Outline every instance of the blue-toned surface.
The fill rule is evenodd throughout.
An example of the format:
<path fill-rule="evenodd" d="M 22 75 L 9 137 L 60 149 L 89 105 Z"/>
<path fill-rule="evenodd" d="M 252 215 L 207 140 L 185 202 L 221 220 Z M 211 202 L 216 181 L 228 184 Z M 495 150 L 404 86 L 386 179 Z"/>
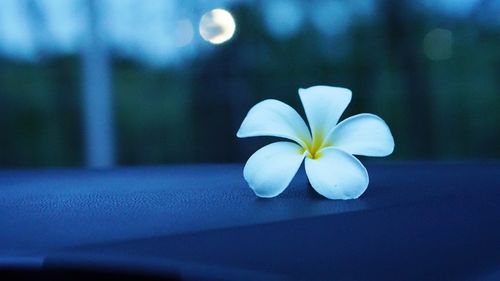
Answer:
<path fill-rule="evenodd" d="M 43 171 L 0 171 L 0 264 L 29 263 L 46 267 L 71 265 L 94 267 L 106 266 L 118 270 L 125 266 L 134 270 L 179 275 L 184 277 L 205 276 L 215 279 L 241 280 L 266 279 L 289 280 L 371 279 L 375 277 L 386 279 L 498 278 L 500 274 L 500 164 L 457 164 L 402 163 L 389 165 L 368 165 L 371 181 L 369 189 L 359 200 L 332 201 L 321 198 L 308 187 L 305 175 L 302 171 L 283 194 L 272 200 L 256 198 L 242 179 L 242 165 L 206 165 L 116 169 L 108 171 L 61 170 Z"/>

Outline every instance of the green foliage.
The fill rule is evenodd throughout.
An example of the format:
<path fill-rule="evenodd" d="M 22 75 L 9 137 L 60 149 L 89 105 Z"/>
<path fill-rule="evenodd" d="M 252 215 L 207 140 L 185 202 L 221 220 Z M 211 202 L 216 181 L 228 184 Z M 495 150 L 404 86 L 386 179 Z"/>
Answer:
<path fill-rule="evenodd" d="M 276 40 L 266 33 L 257 14 L 247 9 L 237 10 L 238 32 L 233 40 L 183 65 L 164 69 L 152 69 L 122 59 L 113 61 L 114 109 L 118 162 L 125 165 L 194 162 L 243 161 L 262 144 L 262 140 L 236 140 L 235 132 L 249 108 L 261 99 L 275 98 L 301 109 L 297 88 L 320 84 L 342 86 L 353 89 L 353 100 L 344 117 L 361 112 L 371 112 L 381 116 L 390 126 L 396 141 L 396 149 L 391 159 L 434 159 L 455 160 L 500 158 L 500 80 L 498 71 L 500 64 L 500 31 L 465 22 L 448 27 L 453 35 L 453 53 L 450 59 L 432 61 L 423 54 L 422 41 L 429 30 L 439 27 L 423 15 L 412 15 L 411 21 L 383 15 L 371 22 L 355 24 L 344 37 L 325 38 L 307 25 L 295 36 L 286 40 Z M 78 57 L 67 57 L 34 64 L 23 64 L 2 60 L 0 70 L 0 165 L 4 167 L 82 166 L 83 156 L 80 91 L 80 66 Z M 400 20 L 401 29 L 395 29 L 388 24 Z"/>

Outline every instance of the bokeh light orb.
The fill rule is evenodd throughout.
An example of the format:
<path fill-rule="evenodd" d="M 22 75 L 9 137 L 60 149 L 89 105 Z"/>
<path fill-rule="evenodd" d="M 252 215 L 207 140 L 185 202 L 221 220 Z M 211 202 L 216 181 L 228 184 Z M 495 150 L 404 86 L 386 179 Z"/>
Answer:
<path fill-rule="evenodd" d="M 451 58 L 453 53 L 453 35 L 451 31 L 446 29 L 436 28 L 427 33 L 423 40 L 423 49 L 424 53 L 430 60 L 437 61 L 445 60 Z"/>
<path fill-rule="evenodd" d="M 203 39 L 213 44 L 220 44 L 225 42 L 232 38 L 235 32 L 236 28 L 236 24 L 234 19 L 232 15 L 227 11 L 223 9 L 213 9 L 202 16 L 200 21 L 199 28 L 199 32 Z"/>
<path fill-rule="evenodd" d="M 189 45 L 192 41 L 194 37 L 194 31 L 193 26 L 190 20 L 186 19 L 181 19 L 183 20 L 179 20 L 176 24 L 175 35 L 175 43 L 177 47 L 183 47 Z"/>

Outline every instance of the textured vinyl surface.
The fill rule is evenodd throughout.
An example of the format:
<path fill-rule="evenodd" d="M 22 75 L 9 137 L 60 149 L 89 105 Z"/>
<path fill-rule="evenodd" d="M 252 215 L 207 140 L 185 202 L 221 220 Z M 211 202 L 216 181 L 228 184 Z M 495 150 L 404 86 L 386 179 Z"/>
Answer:
<path fill-rule="evenodd" d="M 370 187 L 359 200 L 341 201 L 326 200 L 312 191 L 302 170 L 283 194 L 273 199 L 257 199 L 242 178 L 242 165 L 207 165 L 125 168 L 103 171 L 76 170 L 0 171 L 0 263 L 18 258 L 40 257 L 46 266 L 69 263 L 89 266 L 110 265 L 134 267 L 149 271 L 175 271 L 219 278 L 224 276 L 231 280 L 259 278 L 285 280 L 363 279 L 373 275 L 398 278 L 450 278 L 494 275 L 500 268 L 500 164 L 468 164 L 400 163 L 366 165 L 370 175 Z"/>

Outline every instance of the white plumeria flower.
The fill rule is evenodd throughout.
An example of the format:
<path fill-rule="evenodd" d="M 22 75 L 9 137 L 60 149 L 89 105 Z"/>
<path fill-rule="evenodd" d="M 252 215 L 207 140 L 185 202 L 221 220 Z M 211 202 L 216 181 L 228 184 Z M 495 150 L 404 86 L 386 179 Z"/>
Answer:
<path fill-rule="evenodd" d="M 272 136 L 285 138 L 295 142 L 279 141 L 265 146 L 254 153 L 247 162 L 244 168 L 244 178 L 257 196 L 267 198 L 276 196 L 283 192 L 290 183 L 305 158 L 305 170 L 311 186 L 320 194 L 330 199 L 349 199 L 358 198 L 367 188 L 369 181 L 367 170 L 354 155 L 375 156 L 386 156 L 392 153 L 394 148 L 394 141 L 388 125 L 376 115 L 364 113 L 352 116 L 336 124 L 351 100 L 352 93 L 349 89 L 325 86 L 315 86 L 305 89 L 299 89 L 299 94 L 311 131 L 297 112 L 290 106 L 277 100 L 270 99 L 262 101 L 251 108 L 237 133 L 238 137 Z"/>

